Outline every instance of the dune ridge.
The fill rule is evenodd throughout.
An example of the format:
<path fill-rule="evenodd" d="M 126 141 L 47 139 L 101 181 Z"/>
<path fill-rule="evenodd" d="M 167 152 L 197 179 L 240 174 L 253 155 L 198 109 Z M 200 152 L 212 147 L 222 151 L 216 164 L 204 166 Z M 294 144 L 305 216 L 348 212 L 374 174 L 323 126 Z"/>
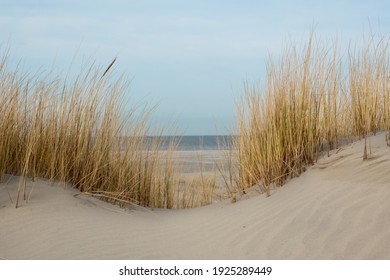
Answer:
<path fill-rule="evenodd" d="M 31 201 L 15 210 L 14 203 L 19 177 L 9 177 L 0 186 L 0 259 L 7 259 L 390 259 L 390 160 L 390 148 L 386 145 L 383 132 L 370 138 L 371 150 L 367 160 L 363 160 L 364 140 L 344 146 L 321 159 L 300 176 L 289 181 L 282 188 L 271 189 L 272 196 L 260 195 L 255 187 L 234 204 L 227 200 L 200 208 L 175 210 L 143 208 L 125 209 L 80 194 L 78 190 L 53 184 L 38 179 L 34 182 L 28 181 L 28 187 L 32 188 Z"/>

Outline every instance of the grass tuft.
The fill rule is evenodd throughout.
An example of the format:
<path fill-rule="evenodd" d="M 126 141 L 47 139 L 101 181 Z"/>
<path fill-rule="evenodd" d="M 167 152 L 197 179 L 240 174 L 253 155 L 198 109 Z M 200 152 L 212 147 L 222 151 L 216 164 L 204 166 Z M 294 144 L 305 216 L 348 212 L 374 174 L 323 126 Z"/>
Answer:
<path fill-rule="evenodd" d="M 12 72 L 7 69 L 8 56 L 6 54 L 0 63 L 0 180 L 6 173 L 22 176 L 17 193 L 16 207 L 20 206 L 23 200 L 28 200 L 26 178 L 34 179 L 38 177 L 67 183 L 75 187 L 85 194 L 91 195 L 110 202 L 121 204 L 135 204 L 148 207 L 169 208 L 177 208 L 179 204 L 189 208 L 195 205 L 178 201 L 179 186 L 173 156 L 175 149 L 175 140 L 167 151 L 162 152 L 163 137 L 149 137 L 150 131 L 148 121 L 153 109 L 132 107 L 125 97 L 129 84 L 122 76 L 116 79 L 109 72 L 116 60 L 115 58 L 107 68 L 86 67 L 72 82 L 57 79 L 50 81 L 41 81 L 40 77 L 22 74 L 17 70 Z M 208 204 L 207 196 L 199 204 Z M 200 185 L 200 192 L 204 186 Z"/>
<path fill-rule="evenodd" d="M 358 50 L 349 49 L 346 55 L 341 55 L 336 41 L 329 47 L 324 47 L 312 32 L 307 42 L 300 50 L 293 44 L 286 48 L 279 62 L 270 58 L 267 64 L 267 72 L 265 88 L 253 87 L 246 83 L 244 87 L 242 98 L 237 105 L 237 136 L 233 136 L 231 141 L 237 152 L 234 163 L 234 186 L 229 186 L 229 192 L 234 187 L 237 192 L 244 192 L 246 188 L 258 184 L 262 192 L 270 195 L 271 186 L 282 186 L 287 179 L 299 176 L 308 166 L 313 164 L 321 153 L 337 147 L 342 139 L 350 139 L 356 137 L 367 139 L 370 134 L 385 130 L 389 131 L 390 121 L 389 55 L 388 51 L 389 43 L 388 37 L 372 37 L 366 46 Z M 368 157 L 367 143 L 363 152 L 363 160 Z"/>

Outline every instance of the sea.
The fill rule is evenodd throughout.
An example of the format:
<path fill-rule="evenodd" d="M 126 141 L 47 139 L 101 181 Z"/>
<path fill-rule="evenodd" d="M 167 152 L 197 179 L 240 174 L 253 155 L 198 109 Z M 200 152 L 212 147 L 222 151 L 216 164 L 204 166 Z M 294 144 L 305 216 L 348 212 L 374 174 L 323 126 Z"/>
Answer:
<path fill-rule="evenodd" d="M 199 135 L 195 136 L 162 136 L 161 139 L 163 141 L 162 150 L 166 150 L 170 145 L 173 141 L 177 141 L 176 151 L 188 151 L 211 150 L 224 150 L 228 148 L 228 144 L 231 140 L 231 136 L 227 135 L 207 135 L 203 136 Z"/>

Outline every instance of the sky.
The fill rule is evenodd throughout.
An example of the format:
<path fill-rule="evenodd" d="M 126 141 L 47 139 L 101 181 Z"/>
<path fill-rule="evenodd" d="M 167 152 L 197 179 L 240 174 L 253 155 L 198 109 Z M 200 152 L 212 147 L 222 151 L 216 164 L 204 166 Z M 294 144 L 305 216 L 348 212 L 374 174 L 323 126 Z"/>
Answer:
<path fill-rule="evenodd" d="M 254 0 L 120 0 L 100 1 L 64 0 L 54 1 L 0 0 L 0 51 L 9 46 L 12 61 L 29 71 L 40 71 L 54 68 L 62 71 L 76 60 L 72 69 L 92 60 L 98 65 L 108 65 L 116 56 L 115 71 L 125 74 L 132 82 L 128 93 L 136 104 L 158 105 L 151 120 L 163 126 L 174 124 L 180 134 L 189 135 L 208 135 L 225 134 L 234 128 L 235 105 L 242 90 L 244 82 L 257 83 L 264 79 L 266 61 L 270 54 L 276 58 L 286 42 L 301 42 L 307 39 L 310 31 L 314 28 L 317 35 L 326 41 L 339 36 L 345 43 L 359 39 L 371 28 L 386 35 L 390 32 L 390 1 L 335 0 L 320 1 Z"/>

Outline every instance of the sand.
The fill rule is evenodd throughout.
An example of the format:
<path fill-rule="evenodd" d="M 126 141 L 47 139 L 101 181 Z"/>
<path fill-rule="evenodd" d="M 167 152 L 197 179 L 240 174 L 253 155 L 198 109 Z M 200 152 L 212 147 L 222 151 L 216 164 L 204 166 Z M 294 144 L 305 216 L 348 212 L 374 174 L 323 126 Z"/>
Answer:
<path fill-rule="evenodd" d="M 0 259 L 7 259 L 390 259 L 390 147 L 386 146 L 384 133 L 370 138 L 371 152 L 368 160 L 362 161 L 364 141 L 348 145 L 323 158 L 299 177 L 291 180 L 284 186 L 272 191 L 270 198 L 257 194 L 255 187 L 251 194 L 240 198 L 235 204 L 229 200 L 216 203 L 202 208 L 179 210 L 146 209 L 142 208 L 123 209 L 90 197 L 81 196 L 77 190 L 41 180 L 27 183 L 33 189 L 29 202 L 15 210 L 15 198 L 19 177 L 8 177 L 6 182 L 0 184 Z"/>

